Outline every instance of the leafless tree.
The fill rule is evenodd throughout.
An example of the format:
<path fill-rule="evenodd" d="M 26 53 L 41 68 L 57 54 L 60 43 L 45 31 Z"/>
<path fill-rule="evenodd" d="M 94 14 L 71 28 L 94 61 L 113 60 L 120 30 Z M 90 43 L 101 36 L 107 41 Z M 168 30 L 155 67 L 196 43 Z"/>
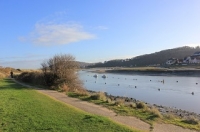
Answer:
<path fill-rule="evenodd" d="M 70 91 L 74 91 L 82 88 L 82 84 L 78 77 L 76 73 L 79 68 L 79 64 L 75 61 L 75 59 L 72 55 L 60 54 L 61 55 L 56 55 L 41 64 L 44 77 L 47 85 L 56 88 L 61 87 L 65 87 L 65 90 Z"/>

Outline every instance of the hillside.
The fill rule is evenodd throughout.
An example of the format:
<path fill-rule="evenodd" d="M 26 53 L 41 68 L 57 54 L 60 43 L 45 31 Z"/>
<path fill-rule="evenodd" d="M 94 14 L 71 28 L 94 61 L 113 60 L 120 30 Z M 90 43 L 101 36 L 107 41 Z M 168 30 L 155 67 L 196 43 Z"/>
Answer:
<path fill-rule="evenodd" d="M 169 58 L 175 58 L 182 59 L 187 56 L 191 56 L 194 52 L 199 51 L 200 51 L 200 47 L 195 47 L 197 48 L 185 46 L 183 47 L 179 47 L 177 48 L 164 50 L 157 52 L 149 54 L 142 55 L 129 59 L 124 59 L 126 60 L 121 59 L 115 60 L 110 60 L 103 63 L 97 63 L 91 66 L 87 66 L 90 67 L 107 67 L 124 66 L 128 67 L 133 66 L 147 66 L 157 64 L 161 64 L 161 65 L 165 63 Z"/>
<path fill-rule="evenodd" d="M 95 64 L 93 63 L 89 63 L 76 61 L 79 63 L 81 69 L 82 68 L 87 67 L 87 66 Z"/>

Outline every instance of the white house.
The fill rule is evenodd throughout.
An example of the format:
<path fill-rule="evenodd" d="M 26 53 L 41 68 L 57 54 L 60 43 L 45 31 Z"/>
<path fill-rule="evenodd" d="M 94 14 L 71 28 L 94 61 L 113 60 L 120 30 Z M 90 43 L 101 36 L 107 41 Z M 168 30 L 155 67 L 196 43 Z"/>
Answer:
<path fill-rule="evenodd" d="M 166 64 L 168 65 L 172 65 L 178 62 L 178 59 L 174 58 L 171 58 L 167 60 Z"/>
<path fill-rule="evenodd" d="M 186 57 L 183 59 L 183 63 L 187 64 L 185 63 L 195 64 L 200 63 L 200 51 L 197 52 L 196 52 L 191 56 Z"/>
<path fill-rule="evenodd" d="M 200 51 L 198 51 L 194 53 L 193 56 L 200 56 Z"/>

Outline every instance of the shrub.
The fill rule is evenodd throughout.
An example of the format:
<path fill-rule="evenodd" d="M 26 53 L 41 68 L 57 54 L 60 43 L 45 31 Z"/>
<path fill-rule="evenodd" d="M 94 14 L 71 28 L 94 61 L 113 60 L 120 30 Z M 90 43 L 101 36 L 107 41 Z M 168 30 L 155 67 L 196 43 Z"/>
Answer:
<path fill-rule="evenodd" d="M 84 91 L 84 88 L 82 87 L 82 83 L 79 79 L 76 73 L 76 72 L 79 68 L 79 66 L 74 57 L 70 55 L 65 55 L 60 54 L 62 55 L 56 55 L 45 62 L 42 63 L 42 69 L 45 82 L 46 85 L 55 88 L 61 88 L 62 90 L 71 91 Z"/>
<path fill-rule="evenodd" d="M 109 98 L 107 98 L 106 102 L 108 103 L 112 103 L 112 100 Z"/>
<path fill-rule="evenodd" d="M 136 103 L 131 102 L 129 105 L 131 108 L 136 108 Z"/>
<path fill-rule="evenodd" d="M 199 124 L 198 118 L 197 120 L 195 117 L 191 116 L 186 119 L 181 122 L 183 122 L 188 124 L 195 125 Z"/>
<path fill-rule="evenodd" d="M 137 104 L 136 102 L 136 108 L 141 109 L 146 109 L 147 108 L 146 104 L 142 102 L 138 102 Z"/>
<path fill-rule="evenodd" d="M 107 98 L 104 92 L 99 92 L 92 94 L 90 98 L 94 100 L 99 100 L 106 101 Z"/>
<path fill-rule="evenodd" d="M 120 98 L 118 99 L 116 99 L 115 104 L 116 105 L 124 105 L 125 101 L 124 99 Z"/>
<path fill-rule="evenodd" d="M 37 85 L 44 85 L 44 79 L 43 75 L 39 72 L 25 72 L 21 73 L 21 74 L 17 76 L 17 79 L 23 82 L 28 83 L 34 84 Z"/>
<path fill-rule="evenodd" d="M 149 110 L 150 112 L 151 113 L 156 116 L 156 117 L 161 118 L 163 117 L 159 110 L 156 108 L 154 107 Z"/>

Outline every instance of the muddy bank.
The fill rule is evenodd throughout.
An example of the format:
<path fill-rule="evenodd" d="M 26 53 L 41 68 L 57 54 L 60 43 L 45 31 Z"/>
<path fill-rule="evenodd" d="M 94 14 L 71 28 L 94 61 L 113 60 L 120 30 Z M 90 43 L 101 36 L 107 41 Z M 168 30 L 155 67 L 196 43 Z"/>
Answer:
<path fill-rule="evenodd" d="M 114 73 L 129 74 L 145 75 L 160 76 L 187 76 L 200 77 L 200 70 L 125 70 L 122 69 L 118 70 L 106 70 L 103 72 L 108 73 Z"/>

